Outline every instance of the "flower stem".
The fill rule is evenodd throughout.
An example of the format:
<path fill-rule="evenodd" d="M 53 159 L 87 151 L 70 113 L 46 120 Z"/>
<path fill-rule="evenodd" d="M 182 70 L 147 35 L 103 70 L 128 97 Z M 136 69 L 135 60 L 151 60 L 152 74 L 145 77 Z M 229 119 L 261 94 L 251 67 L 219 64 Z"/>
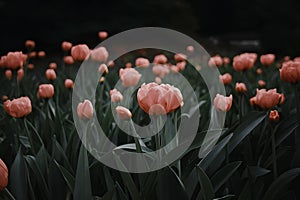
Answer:
<path fill-rule="evenodd" d="M 7 188 L 5 188 L 4 191 L 9 199 L 11 200 L 15 200 L 14 196 L 11 194 Z"/>
<path fill-rule="evenodd" d="M 141 145 L 139 140 L 141 139 L 138 138 L 138 134 L 136 132 L 133 121 L 131 120 L 133 119 L 130 119 L 130 123 L 132 131 L 135 137 L 134 138 L 135 143 L 136 145 L 136 149 L 138 153 L 142 153 L 142 150 Z"/>
<path fill-rule="evenodd" d="M 271 126 L 271 132 L 272 148 L 272 152 L 273 168 L 273 173 L 274 181 L 277 177 L 277 164 L 276 149 L 275 136 L 274 134 L 276 133 L 274 133 L 272 125 Z"/>

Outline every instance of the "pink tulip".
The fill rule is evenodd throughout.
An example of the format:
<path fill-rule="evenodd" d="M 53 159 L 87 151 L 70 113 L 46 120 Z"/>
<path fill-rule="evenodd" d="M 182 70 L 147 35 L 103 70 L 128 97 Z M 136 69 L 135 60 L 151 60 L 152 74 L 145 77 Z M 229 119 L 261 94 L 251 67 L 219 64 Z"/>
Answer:
<path fill-rule="evenodd" d="M 179 54 L 175 54 L 174 57 L 175 61 L 179 61 L 177 62 L 181 61 L 185 61 L 187 58 L 187 56 L 181 53 L 177 53 Z"/>
<path fill-rule="evenodd" d="M 113 103 L 119 102 L 123 100 L 123 95 L 116 89 L 112 89 L 114 90 L 110 90 L 110 91 L 111 102 L 115 102 Z"/>
<path fill-rule="evenodd" d="M 223 65 L 223 58 L 222 60 L 221 56 L 217 55 L 212 57 L 211 57 L 208 63 L 209 66 L 211 67 L 215 66 L 219 67 Z"/>
<path fill-rule="evenodd" d="M 161 77 L 159 78 L 164 78 L 166 75 L 170 73 L 170 71 L 169 67 L 168 67 L 164 65 L 154 65 L 152 69 L 152 70 L 155 75 Z"/>
<path fill-rule="evenodd" d="M 102 31 L 98 32 L 98 37 L 102 40 L 106 39 L 108 37 L 108 33 L 105 31 Z"/>
<path fill-rule="evenodd" d="M 269 66 L 274 63 L 275 59 L 275 55 L 273 54 L 268 54 L 264 55 L 261 55 L 260 60 L 261 63 L 266 66 Z"/>
<path fill-rule="evenodd" d="M 9 69 L 8 68 L 5 72 L 5 75 L 8 80 L 11 80 L 12 79 L 12 75 L 13 75 L 11 70 Z"/>
<path fill-rule="evenodd" d="M 160 55 L 156 55 L 154 58 L 153 63 L 156 64 L 166 64 L 168 60 L 166 56 L 162 54 L 158 54 Z"/>
<path fill-rule="evenodd" d="M 236 71 L 242 71 L 250 69 L 253 67 L 257 58 L 257 54 L 251 53 L 244 53 L 234 57 L 233 62 L 233 66 Z"/>
<path fill-rule="evenodd" d="M 37 54 L 38 57 L 40 58 L 44 58 L 46 56 L 46 52 L 44 51 L 39 51 Z"/>
<path fill-rule="evenodd" d="M 179 71 L 181 71 L 185 69 L 186 65 L 186 61 L 180 61 L 182 62 L 177 62 L 176 65 L 178 67 Z"/>
<path fill-rule="evenodd" d="M 280 71 L 280 76 L 281 80 L 287 82 L 291 83 L 295 83 L 300 82 L 300 62 L 288 61 L 289 62 L 284 62 Z"/>
<path fill-rule="evenodd" d="M 45 75 L 46 73 L 46 78 L 49 80 L 55 80 L 56 78 L 56 72 L 52 69 L 47 69 Z"/>
<path fill-rule="evenodd" d="M 109 55 L 105 47 L 100 47 L 91 51 L 91 59 L 98 62 L 105 62 L 107 59 Z"/>
<path fill-rule="evenodd" d="M 274 110 L 270 112 L 269 117 L 270 122 L 275 122 L 279 121 L 280 116 L 279 115 L 279 114 L 277 110 Z"/>
<path fill-rule="evenodd" d="M 32 40 L 26 40 L 25 45 L 25 47 L 29 49 L 33 49 L 35 46 L 35 42 Z"/>
<path fill-rule="evenodd" d="M 93 117 L 93 113 L 94 111 L 92 103 L 88 100 L 84 100 L 84 102 L 80 102 L 77 107 L 77 114 L 80 119 L 89 119 Z"/>
<path fill-rule="evenodd" d="M 18 70 L 17 73 L 17 80 L 20 81 L 23 79 L 24 75 L 24 70 L 22 68 Z"/>
<path fill-rule="evenodd" d="M 263 109 L 268 109 L 272 108 L 277 105 L 281 102 L 282 96 L 281 94 L 278 94 L 276 89 L 272 89 L 267 91 L 268 90 L 264 89 L 258 90 L 257 88 L 256 95 L 254 98 L 251 98 L 250 103 L 254 105 L 256 105 Z"/>
<path fill-rule="evenodd" d="M 51 62 L 49 65 L 49 69 L 51 69 L 56 70 L 57 68 L 57 64 L 55 62 Z"/>
<path fill-rule="evenodd" d="M 133 68 L 124 68 L 126 69 L 121 68 L 119 72 L 119 76 L 121 80 L 124 87 L 136 86 L 138 83 L 141 77 L 141 75 L 138 71 Z"/>
<path fill-rule="evenodd" d="M 65 86 L 67 89 L 71 89 L 74 87 L 74 83 L 73 80 L 69 79 L 66 79 L 65 82 Z"/>
<path fill-rule="evenodd" d="M 31 113 L 32 112 L 32 108 L 30 99 L 27 97 L 22 97 L 15 99 L 11 101 L 10 100 L 6 100 L 3 105 L 6 112 L 11 116 L 16 118 L 20 118 L 25 116 Z"/>
<path fill-rule="evenodd" d="M 75 61 L 83 61 L 89 56 L 90 52 L 90 50 L 88 46 L 84 44 L 78 44 L 80 45 L 73 46 L 71 49 L 71 55 Z"/>
<path fill-rule="evenodd" d="M 247 88 L 245 84 L 243 83 L 236 83 L 235 89 L 237 93 L 242 93 L 247 91 Z"/>
<path fill-rule="evenodd" d="M 68 51 L 72 48 L 72 43 L 65 41 L 63 42 L 62 42 L 61 46 L 62 50 L 67 52 Z"/>
<path fill-rule="evenodd" d="M 179 89 L 175 87 L 168 84 L 162 84 L 158 85 L 157 83 L 151 82 L 153 83 L 146 84 L 144 83 L 138 91 L 137 96 L 138 103 L 142 110 L 143 109 L 147 114 L 167 113 L 171 112 L 175 110 L 179 107 L 183 105 L 183 98 L 181 93 Z M 155 106 L 154 108 L 151 107 Z M 160 111 L 157 110 L 160 109 Z"/>
<path fill-rule="evenodd" d="M 98 72 L 101 74 L 107 74 L 109 72 L 108 69 L 107 65 L 105 64 L 101 64 L 98 69 Z"/>
<path fill-rule="evenodd" d="M 233 98 L 231 94 L 229 97 L 228 97 L 218 94 L 217 94 L 214 100 L 214 106 L 216 110 L 224 112 L 228 112 L 231 109 L 232 105 Z"/>
<path fill-rule="evenodd" d="M 54 94 L 54 88 L 52 84 L 43 84 L 39 85 L 38 93 L 37 95 L 39 98 L 48 99 L 52 98 Z"/>
<path fill-rule="evenodd" d="M 6 165 L 2 160 L 1 158 L 0 161 L 0 191 L 1 191 L 7 187 L 8 183 L 8 169 Z"/>
<path fill-rule="evenodd" d="M 126 108 L 122 106 L 117 106 L 116 109 L 116 111 L 118 115 L 121 120 L 127 120 L 131 118 L 132 117 L 132 113 Z"/>
<path fill-rule="evenodd" d="M 232 81 L 232 76 L 228 73 L 223 74 L 225 75 L 219 75 L 220 82 L 226 85 L 230 84 Z"/>
<path fill-rule="evenodd" d="M 70 65 L 74 64 L 74 60 L 72 56 L 65 56 L 64 58 L 64 62 L 69 65 Z"/>
<path fill-rule="evenodd" d="M 137 58 L 135 62 L 135 66 L 145 68 L 149 66 L 150 64 L 149 60 L 145 58 L 139 57 L 141 58 Z"/>

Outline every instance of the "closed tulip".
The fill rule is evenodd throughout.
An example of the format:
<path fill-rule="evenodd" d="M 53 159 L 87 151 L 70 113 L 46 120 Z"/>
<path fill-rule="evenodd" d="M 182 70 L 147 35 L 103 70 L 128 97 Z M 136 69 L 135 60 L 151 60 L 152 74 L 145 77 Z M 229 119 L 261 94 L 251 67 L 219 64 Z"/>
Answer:
<path fill-rule="evenodd" d="M 89 119 L 93 117 L 93 113 L 94 111 L 92 103 L 88 100 L 84 100 L 84 102 L 80 102 L 77 107 L 77 113 L 79 118 L 82 119 Z"/>
<path fill-rule="evenodd" d="M 224 112 L 227 112 L 231 109 L 232 105 L 233 98 L 231 94 L 229 97 L 227 97 L 219 94 L 218 93 L 214 99 L 214 106 L 216 110 Z"/>
<path fill-rule="evenodd" d="M 40 86 L 39 84 L 38 92 L 38 96 L 39 98 L 48 99 L 52 98 L 54 94 L 54 88 L 52 84 L 41 84 Z"/>
<path fill-rule="evenodd" d="M 133 68 L 124 68 L 126 69 L 121 68 L 119 72 L 119 76 L 121 80 L 124 87 L 128 87 L 135 86 L 137 85 L 141 77 L 141 75 L 138 71 Z"/>

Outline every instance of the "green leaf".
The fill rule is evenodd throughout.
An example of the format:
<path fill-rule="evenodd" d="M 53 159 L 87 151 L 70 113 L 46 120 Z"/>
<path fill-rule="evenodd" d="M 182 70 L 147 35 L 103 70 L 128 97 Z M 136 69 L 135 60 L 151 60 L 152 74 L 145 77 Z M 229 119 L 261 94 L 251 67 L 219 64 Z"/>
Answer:
<path fill-rule="evenodd" d="M 69 188 L 72 193 L 74 192 L 75 179 L 73 175 L 66 169 L 63 166 L 59 165 L 55 160 L 55 163 L 59 169 L 63 177 Z"/>
<path fill-rule="evenodd" d="M 76 174 L 75 181 L 74 196 L 74 200 L 88 200 L 92 199 L 91 181 L 90 178 L 89 166 L 87 152 L 83 145 L 81 145 L 78 161 Z"/>
<path fill-rule="evenodd" d="M 300 175 L 300 168 L 295 168 L 285 172 L 276 179 L 271 185 L 268 189 L 264 196 L 263 200 L 272 200 L 281 193 L 282 193 L 284 188 L 293 181 L 296 177 Z"/>
<path fill-rule="evenodd" d="M 232 133 L 227 136 L 215 146 L 211 152 L 204 158 L 202 159 L 198 165 L 200 167 L 205 170 L 207 169 L 220 153 L 225 146 L 227 145 L 231 138 L 232 138 L 233 134 Z"/>
<path fill-rule="evenodd" d="M 212 200 L 214 197 L 214 192 L 212 184 L 210 180 L 206 174 L 203 170 L 203 169 L 198 166 L 196 167 L 199 181 L 200 182 L 201 190 L 204 200 Z"/>
<path fill-rule="evenodd" d="M 228 164 L 222 168 L 217 172 L 216 173 L 211 179 L 212 184 L 214 189 L 214 192 L 217 192 L 223 184 L 225 184 L 228 179 L 232 176 L 234 172 L 238 169 L 242 162 L 240 161 L 236 161 L 238 162 L 233 162 Z"/>
<path fill-rule="evenodd" d="M 229 145 L 229 153 L 231 153 L 245 137 L 249 135 L 253 129 L 257 127 L 265 118 L 266 117 L 266 113 L 264 112 L 250 112 L 245 118 L 247 119 L 241 123 L 234 132 L 233 136 L 231 140 L 228 145 Z"/>
<path fill-rule="evenodd" d="M 279 124 L 278 125 L 275 132 L 276 138 L 276 146 L 277 146 L 283 142 L 289 135 L 293 133 L 295 129 L 299 126 L 299 122 L 296 114 L 293 114 L 284 120 Z"/>
<path fill-rule="evenodd" d="M 10 172 L 9 180 L 11 191 L 14 197 L 19 200 L 27 200 L 28 198 L 28 188 L 27 175 L 28 173 L 26 164 L 25 160 L 21 151 L 21 149 L 20 148 L 15 159 L 11 167 Z"/>
<path fill-rule="evenodd" d="M 25 156 L 26 161 L 34 176 L 35 176 L 35 180 L 37 181 L 38 185 L 38 186 L 43 194 L 48 197 L 49 193 L 47 184 L 41 171 L 36 161 L 35 157 L 28 155 L 29 156 Z M 29 176 L 29 178 L 33 178 L 33 176 Z"/>
<path fill-rule="evenodd" d="M 175 199 L 186 200 L 188 199 L 188 195 L 182 182 L 172 168 L 168 166 L 157 172 L 158 174 L 157 176 L 158 178 L 156 187 L 157 191 L 158 200 L 171 200 Z"/>
<path fill-rule="evenodd" d="M 213 199 L 215 200 L 230 200 L 235 198 L 235 195 L 226 195 L 226 196 L 218 198 Z"/>

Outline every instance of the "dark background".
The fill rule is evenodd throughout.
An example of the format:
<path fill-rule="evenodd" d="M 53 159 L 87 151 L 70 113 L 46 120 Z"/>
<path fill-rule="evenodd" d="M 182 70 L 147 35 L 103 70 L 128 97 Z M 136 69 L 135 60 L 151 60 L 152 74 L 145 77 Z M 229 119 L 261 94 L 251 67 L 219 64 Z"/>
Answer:
<path fill-rule="evenodd" d="M 97 36 L 98 31 L 106 30 L 112 35 L 133 28 L 147 26 L 156 26 L 174 29 L 191 36 L 205 46 L 210 53 L 218 53 L 230 55 L 244 51 L 256 51 L 260 53 L 272 52 L 281 55 L 289 55 L 293 56 L 300 55 L 300 0 L 229 0 L 225 1 L 209 0 L 129 0 L 125 1 L 111 0 L 102 1 L 98 0 L 69 0 L 65 1 L 55 0 L 29 0 L 25 1 L 7 0 L 0 0 L 0 22 L 1 26 L 0 37 L 0 56 L 10 51 L 22 50 L 26 39 L 34 39 L 37 43 L 37 49 L 45 50 L 49 54 L 57 52 L 60 48 L 60 43 L 65 39 L 75 44 L 80 43 L 86 43 L 93 49 L 100 41 Z"/>

